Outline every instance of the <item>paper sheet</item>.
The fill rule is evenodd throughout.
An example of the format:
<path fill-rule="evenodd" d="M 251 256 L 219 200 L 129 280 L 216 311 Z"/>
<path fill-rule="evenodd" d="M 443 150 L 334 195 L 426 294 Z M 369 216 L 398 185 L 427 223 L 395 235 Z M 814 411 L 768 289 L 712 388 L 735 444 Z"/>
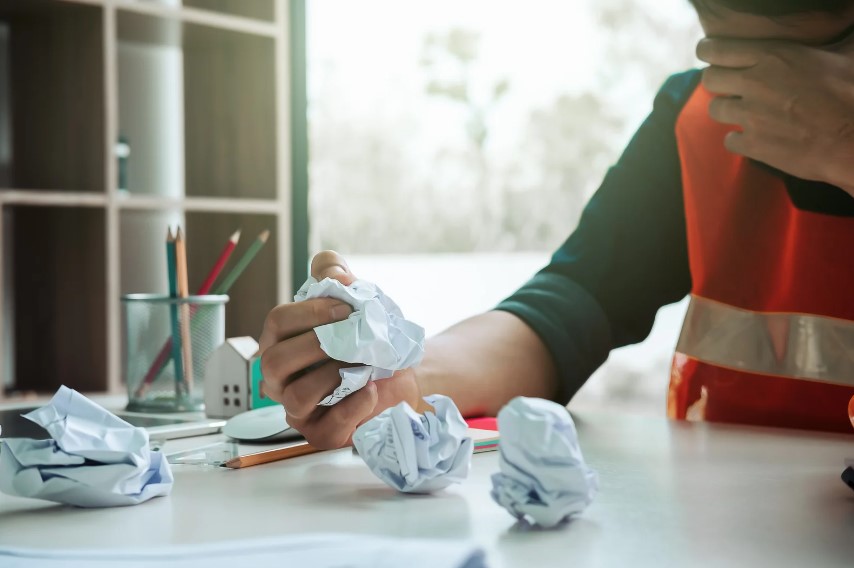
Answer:
<path fill-rule="evenodd" d="M 391 377 L 395 371 L 408 368 L 419 364 L 423 356 L 425 332 L 423 328 L 405 319 L 399 307 L 374 284 L 360 279 L 347 287 L 330 277 L 320 281 L 310 277 L 295 295 L 294 302 L 315 298 L 331 297 L 351 305 L 354 310 L 346 320 L 318 327 L 314 330 L 324 351 L 330 358 L 340 361 L 366 365 L 362 367 L 347 368 L 340 371 L 342 383 L 332 394 L 318 404 L 330 406 L 365 386 L 369 380 L 376 380 Z"/>
<path fill-rule="evenodd" d="M 558 404 L 541 399 L 517 397 L 505 406 L 498 414 L 499 433 L 500 472 L 492 475 L 493 488 L 491 494 L 495 501 L 519 519 L 526 519 L 545 527 L 553 527 L 585 509 L 590 504 L 598 489 L 597 473 L 585 463 L 578 441 L 575 426 L 566 408 Z"/>
<path fill-rule="evenodd" d="M 278 568 L 301 567 L 324 568 L 486 568 L 485 557 L 482 549 L 466 541 L 415 539 L 396 539 L 360 534 L 338 534 L 332 533 L 281 537 L 130 550 L 93 550 L 79 549 L 67 550 L 0 548 L 0 564 L 5 568 L 149 568 L 233 568 L 239 566 L 255 568 Z"/>
<path fill-rule="evenodd" d="M 148 433 L 142 428 L 132 426 L 73 390 L 62 386 L 47 405 L 24 416 L 47 430 L 53 440 L 6 439 L 0 447 L 0 491 L 12 495 L 37 498 L 83 507 L 105 507 L 137 504 L 157 496 L 167 495 L 171 490 L 173 479 L 169 465 L 160 453 L 150 451 Z"/>
<path fill-rule="evenodd" d="M 357 429 L 353 436 L 353 442 L 359 454 L 374 473 L 389 485 L 401 492 L 426 493 L 437 491 L 465 479 L 469 472 L 473 447 L 473 439 L 467 436 L 468 428 L 460 413 L 450 398 L 438 394 L 424 398 L 436 411 L 419 415 L 405 401 L 386 410 Z"/>

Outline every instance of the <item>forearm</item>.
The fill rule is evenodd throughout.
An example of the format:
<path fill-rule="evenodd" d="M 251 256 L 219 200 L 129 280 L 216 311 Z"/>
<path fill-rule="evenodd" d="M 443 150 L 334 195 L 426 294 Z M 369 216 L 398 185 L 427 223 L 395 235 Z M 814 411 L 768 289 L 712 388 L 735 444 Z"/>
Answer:
<path fill-rule="evenodd" d="M 546 347 L 534 331 L 520 319 L 508 312 L 492 311 L 465 320 L 427 341 L 424 360 L 415 370 L 417 382 L 423 394 L 443 394 L 452 398 L 464 416 L 495 415 L 502 406 L 516 395 L 553 399 L 558 391 L 558 376 L 552 359 Z"/>

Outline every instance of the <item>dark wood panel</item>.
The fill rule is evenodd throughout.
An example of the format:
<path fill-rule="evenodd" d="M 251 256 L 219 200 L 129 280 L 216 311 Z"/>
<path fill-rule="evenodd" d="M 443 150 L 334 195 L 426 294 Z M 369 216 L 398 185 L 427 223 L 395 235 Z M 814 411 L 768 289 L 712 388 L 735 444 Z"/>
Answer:
<path fill-rule="evenodd" d="M 9 58 L 12 152 L 10 185 L 19 188 L 104 192 L 104 164 L 105 150 L 102 11 L 99 7 L 70 4 L 66 2 L 35 2 L 24 5 L 18 1 L 2 5 L 0 16 L 9 26 Z"/>
<path fill-rule="evenodd" d="M 276 150 L 275 47 L 272 39 L 186 26 L 184 38 L 186 195 L 276 198 Z"/>
<path fill-rule="evenodd" d="M 104 391 L 107 385 L 106 364 L 106 299 L 104 213 L 102 209 L 79 208 L 12 207 L 12 262 L 15 309 L 15 388 L 50 392 L 62 385 L 84 391 Z"/>

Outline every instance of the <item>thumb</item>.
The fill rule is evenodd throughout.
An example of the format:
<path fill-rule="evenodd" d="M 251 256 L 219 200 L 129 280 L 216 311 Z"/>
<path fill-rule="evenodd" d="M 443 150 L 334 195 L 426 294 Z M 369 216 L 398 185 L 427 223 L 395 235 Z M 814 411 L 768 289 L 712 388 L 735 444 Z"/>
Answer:
<path fill-rule="evenodd" d="M 312 260 L 311 267 L 311 276 L 320 281 L 327 277 L 337 280 L 346 286 L 352 284 L 356 279 L 355 275 L 351 272 L 344 258 L 335 251 L 327 250 L 316 254 Z"/>

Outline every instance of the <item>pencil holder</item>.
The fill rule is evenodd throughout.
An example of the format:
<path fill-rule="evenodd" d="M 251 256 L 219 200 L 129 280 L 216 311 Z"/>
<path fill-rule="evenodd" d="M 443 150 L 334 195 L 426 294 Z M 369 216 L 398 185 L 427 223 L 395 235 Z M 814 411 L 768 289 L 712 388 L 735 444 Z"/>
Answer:
<path fill-rule="evenodd" d="M 124 379 L 127 385 L 129 402 L 126 410 L 140 412 L 179 412 L 204 410 L 204 381 L 208 358 L 225 340 L 225 306 L 229 298 L 225 295 L 190 296 L 186 298 L 172 298 L 168 296 L 148 294 L 130 294 L 122 297 L 125 339 L 123 358 Z"/>

